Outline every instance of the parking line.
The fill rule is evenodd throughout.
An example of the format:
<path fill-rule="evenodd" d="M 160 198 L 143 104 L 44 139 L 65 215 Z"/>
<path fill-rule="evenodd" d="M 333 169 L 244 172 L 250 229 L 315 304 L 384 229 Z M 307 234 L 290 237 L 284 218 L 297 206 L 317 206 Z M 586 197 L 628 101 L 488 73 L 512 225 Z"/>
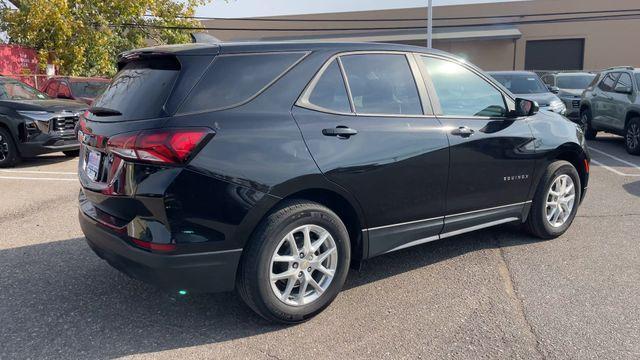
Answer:
<path fill-rule="evenodd" d="M 610 154 L 602 150 L 590 146 L 589 149 L 601 154 L 609 157 L 620 162 L 640 170 L 640 166 L 631 162 L 625 160 Z"/>
<path fill-rule="evenodd" d="M 640 174 L 627 174 L 619 171 L 595 160 L 593 159 L 592 158 L 591 162 L 612 172 L 618 175 L 630 177 L 640 177 Z"/>
<path fill-rule="evenodd" d="M 36 180 L 57 181 L 73 181 L 78 182 L 78 179 L 74 179 L 54 178 L 49 178 L 29 177 L 16 177 L 4 176 L 0 176 L 0 179 L 24 180 Z"/>
<path fill-rule="evenodd" d="M 61 175 L 77 175 L 77 173 L 75 172 L 65 172 L 45 171 L 40 171 L 20 170 L 12 170 L 0 169 L 0 172 L 7 173 L 14 173 L 35 174 L 40 174 Z"/>

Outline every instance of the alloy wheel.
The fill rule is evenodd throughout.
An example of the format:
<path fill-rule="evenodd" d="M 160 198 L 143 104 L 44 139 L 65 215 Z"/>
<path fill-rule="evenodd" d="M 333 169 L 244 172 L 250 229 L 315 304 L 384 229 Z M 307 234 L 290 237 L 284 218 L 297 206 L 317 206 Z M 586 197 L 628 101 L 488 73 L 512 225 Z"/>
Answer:
<path fill-rule="evenodd" d="M 9 145 L 5 138 L 0 134 L 0 161 L 3 161 L 7 159 L 9 155 Z"/>
<path fill-rule="evenodd" d="M 545 211 L 546 218 L 549 224 L 554 227 L 561 227 L 566 223 L 570 216 L 575 204 L 575 184 L 571 177 L 563 173 L 554 180 L 548 192 L 547 197 Z"/>
<path fill-rule="evenodd" d="M 315 301 L 327 290 L 334 278 L 338 263 L 338 250 L 334 238 L 327 230 L 319 226 L 310 224 L 301 226 L 291 231 L 281 240 L 272 256 L 270 266 L 270 278 L 271 288 L 278 299 L 287 305 L 296 306 L 306 305 Z"/>
<path fill-rule="evenodd" d="M 627 146 L 628 148 L 633 150 L 637 149 L 640 143 L 640 128 L 637 123 L 633 122 L 633 123 L 629 124 L 626 135 L 626 140 Z"/>

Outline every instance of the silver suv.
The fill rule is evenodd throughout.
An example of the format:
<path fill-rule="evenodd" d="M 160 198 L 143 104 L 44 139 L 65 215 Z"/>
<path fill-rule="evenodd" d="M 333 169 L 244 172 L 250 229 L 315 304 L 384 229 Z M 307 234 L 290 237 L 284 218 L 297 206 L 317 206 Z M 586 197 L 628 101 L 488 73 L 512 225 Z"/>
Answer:
<path fill-rule="evenodd" d="M 567 109 L 566 116 L 571 119 L 580 119 L 580 106 L 582 94 L 596 76 L 597 74 L 585 72 L 572 72 L 570 73 L 552 73 L 546 74 L 541 77 L 543 82 L 563 101 Z"/>
<path fill-rule="evenodd" d="M 639 94 L 640 86 L 640 70 L 632 67 L 616 67 L 605 70 L 598 75 L 583 94 L 580 108 L 581 118 L 587 139 L 595 139 L 597 132 L 602 131 L 624 136 L 626 148 L 629 153 L 640 156 L 640 99 Z"/>

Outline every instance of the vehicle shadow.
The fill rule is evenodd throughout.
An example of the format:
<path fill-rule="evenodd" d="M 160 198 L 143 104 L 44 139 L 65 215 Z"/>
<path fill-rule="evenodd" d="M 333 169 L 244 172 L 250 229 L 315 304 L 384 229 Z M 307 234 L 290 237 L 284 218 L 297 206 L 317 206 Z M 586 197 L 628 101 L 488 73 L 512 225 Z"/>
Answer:
<path fill-rule="evenodd" d="M 279 330 L 282 326 L 268 323 L 256 315 L 233 293 L 219 294 L 195 294 L 181 297 L 154 288 L 131 279 L 113 269 L 92 253 L 82 238 L 67 240 L 0 251 L 0 334 L 3 344 L 0 348 L 0 358 L 44 358 L 53 355 L 64 358 L 108 358 L 217 343 Z M 351 271 L 345 288 L 354 288 L 481 249 L 520 245 L 534 241 L 508 227 L 504 227 L 420 246 L 379 257 L 367 262 L 363 271 Z M 510 239 L 508 243 L 500 244 L 497 238 Z"/>
<path fill-rule="evenodd" d="M 54 153 L 40 156 L 27 158 L 23 158 L 19 164 L 14 167 L 14 169 L 26 169 L 37 166 L 50 165 L 70 161 L 77 161 L 77 157 L 68 157 L 61 153 Z"/>
<path fill-rule="evenodd" d="M 640 180 L 630 183 L 624 184 L 623 187 L 628 193 L 634 196 L 639 197 L 640 197 Z"/>

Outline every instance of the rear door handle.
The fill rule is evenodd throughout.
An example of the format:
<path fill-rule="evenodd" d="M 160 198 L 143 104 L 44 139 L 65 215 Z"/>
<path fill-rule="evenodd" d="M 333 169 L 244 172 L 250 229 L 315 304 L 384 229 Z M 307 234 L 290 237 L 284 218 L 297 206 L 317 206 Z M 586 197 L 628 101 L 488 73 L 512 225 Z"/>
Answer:
<path fill-rule="evenodd" d="M 334 136 L 342 139 L 346 139 L 350 138 L 350 137 L 358 134 L 358 131 L 354 129 L 344 126 L 337 126 L 336 128 L 332 128 L 324 129 L 322 131 L 323 135 L 328 136 Z"/>
<path fill-rule="evenodd" d="M 460 127 L 451 131 L 451 134 L 454 135 L 464 137 L 468 137 L 475 133 L 476 132 L 472 129 L 466 126 L 462 127 Z"/>

